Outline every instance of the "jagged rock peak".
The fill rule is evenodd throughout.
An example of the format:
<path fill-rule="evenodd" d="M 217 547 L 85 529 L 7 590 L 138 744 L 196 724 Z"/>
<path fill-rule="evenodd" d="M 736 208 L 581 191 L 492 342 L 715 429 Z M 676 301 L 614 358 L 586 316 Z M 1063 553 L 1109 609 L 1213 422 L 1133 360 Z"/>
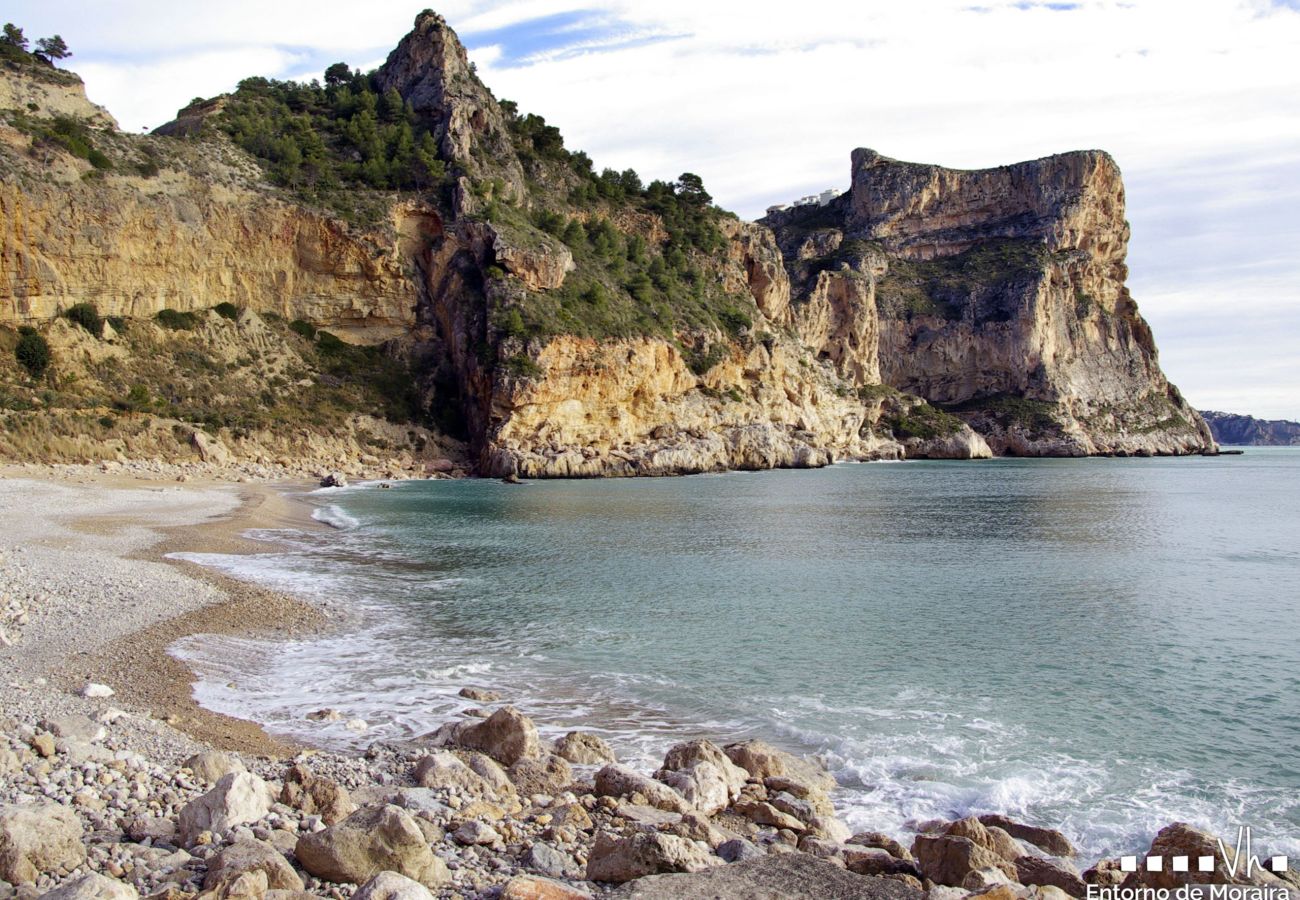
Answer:
<path fill-rule="evenodd" d="M 1128 227 L 1124 217 L 1124 189 L 1119 168 L 1111 156 L 1100 150 L 1076 151 L 989 169 L 961 170 L 894 160 L 862 147 L 852 153 L 849 228 L 867 238 L 882 241 L 889 251 L 908 258 L 925 259 L 961 253 L 979 241 L 997 238 L 1029 239 L 1043 242 L 1052 250 L 1081 250 L 1111 262 L 1122 262 L 1127 247 Z"/>
<path fill-rule="evenodd" d="M 417 113 L 441 124 L 441 152 L 450 159 L 469 160 L 474 141 L 504 131 L 504 116 L 491 94 L 474 73 L 463 45 L 443 17 L 426 9 L 416 18 L 414 28 L 400 42 L 377 73 L 378 87 L 382 92 L 394 87 Z"/>

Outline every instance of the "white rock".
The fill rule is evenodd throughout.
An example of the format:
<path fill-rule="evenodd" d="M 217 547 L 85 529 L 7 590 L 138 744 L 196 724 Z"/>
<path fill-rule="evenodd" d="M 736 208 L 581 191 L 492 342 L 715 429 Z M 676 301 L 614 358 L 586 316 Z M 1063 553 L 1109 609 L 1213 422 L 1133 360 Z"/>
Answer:
<path fill-rule="evenodd" d="M 104 699 L 112 697 L 115 693 L 112 688 L 106 685 L 98 683 L 89 682 L 77 693 L 84 698 L 95 699 Z"/>
<path fill-rule="evenodd" d="M 97 873 L 90 873 L 68 881 L 60 887 L 41 895 L 41 900 L 138 900 L 138 891 L 132 886 Z"/>
<path fill-rule="evenodd" d="M 177 821 L 182 841 L 188 846 L 204 831 L 223 832 L 237 825 L 254 822 L 267 815 L 274 800 L 271 788 L 259 777 L 247 772 L 231 772 L 220 779 L 214 788 L 188 804 L 181 811 Z"/>
<path fill-rule="evenodd" d="M 433 900 L 432 894 L 424 885 L 398 873 L 386 870 L 376 875 L 358 889 L 353 895 L 353 900 Z"/>

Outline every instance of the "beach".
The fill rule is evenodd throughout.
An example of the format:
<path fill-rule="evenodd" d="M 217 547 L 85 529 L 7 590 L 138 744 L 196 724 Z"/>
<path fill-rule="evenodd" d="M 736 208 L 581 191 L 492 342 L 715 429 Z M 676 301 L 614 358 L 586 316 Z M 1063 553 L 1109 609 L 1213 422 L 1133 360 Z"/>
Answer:
<path fill-rule="evenodd" d="M 955 898 L 999 888 L 1022 900 L 1055 900 L 1125 881 L 1114 860 L 1079 860 L 1066 834 L 998 816 L 923 823 L 912 849 L 877 831 L 852 832 L 837 816 L 834 780 L 816 759 L 799 758 L 757 739 L 718 746 L 704 739 L 671 746 L 655 776 L 617 764 L 609 745 L 588 731 L 545 741 L 530 719 L 493 690 L 467 687 L 462 695 L 478 705 L 426 735 L 370 745 L 364 752 L 329 752 L 268 734 L 257 724 L 202 709 L 192 697 L 193 674 L 167 650 L 186 636 L 202 634 L 287 639 L 348 627 L 353 613 L 334 602 L 311 603 L 227 577 L 168 554 L 268 552 L 268 544 L 245 537 L 251 529 L 324 529 L 301 496 L 315 485 L 210 471 L 186 481 L 156 467 L 27 466 L 0 470 L 0 680 L 6 692 L 0 716 L 0 849 L 64 837 L 63 846 L 28 852 L 29 869 L 5 862 L 0 900 L 66 891 L 57 896 L 262 897 L 377 895 L 373 878 L 401 877 L 402 896 L 579 898 L 627 885 L 617 896 L 784 896 L 744 893 L 744 883 L 803 882 L 813 894 Z M 1183 825 L 1160 839 L 1181 850 L 1209 838 Z M 663 877 L 706 881 L 672 883 L 665 894 L 625 892 Z M 382 854 L 357 835 L 387 834 Z M 320 709 L 321 720 L 342 719 L 340 711 Z"/>

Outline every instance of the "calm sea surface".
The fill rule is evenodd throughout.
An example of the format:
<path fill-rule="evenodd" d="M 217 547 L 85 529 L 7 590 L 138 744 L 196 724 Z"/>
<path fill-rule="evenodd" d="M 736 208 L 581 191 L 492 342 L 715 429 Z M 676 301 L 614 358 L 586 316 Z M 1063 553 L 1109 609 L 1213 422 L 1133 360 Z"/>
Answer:
<path fill-rule="evenodd" d="M 1144 849 L 1153 831 L 1173 820 L 1192 821 L 1235 837 L 1238 825 L 1251 825 L 1257 847 L 1300 857 L 1300 449 L 1250 448 L 1245 456 L 1162 460 L 1014 460 L 845 465 L 824 469 L 666 479 L 538 482 L 515 488 L 490 481 L 433 481 L 316 492 L 323 532 L 262 532 L 282 548 L 259 556 L 191 555 L 196 560 L 290 591 L 345 600 L 364 615 L 346 634 L 284 644 L 200 636 L 176 648 L 205 676 L 196 691 L 203 704 L 325 743 L 348 747 L 429 730 L 469 704 L 454 693 L 469 684 L 499 689 L 557 735 L 573 725 L 599 731 L 633 762 L 650 762 L 683 736 L 762 737 L 798 751 L 823 753 L 842 788 L 837 804 L 850 826 L 906 834 L 911 821 L 996 810 L 1061 827 L 1091 856 Z M 366 735 L 303 720 L 305 713 L 327 705 L 370 723 Z"/>

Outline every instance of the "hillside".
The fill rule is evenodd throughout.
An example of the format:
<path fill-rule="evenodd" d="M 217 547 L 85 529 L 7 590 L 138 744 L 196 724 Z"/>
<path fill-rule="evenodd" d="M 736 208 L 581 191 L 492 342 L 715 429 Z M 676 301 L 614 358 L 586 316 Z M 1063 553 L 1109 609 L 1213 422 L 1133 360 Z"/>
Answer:
<path fill-rule="evenodd" d="M 977 174 L 895 163 L 864 150 L 854 153 L 851 191 L 827 207 L 799 208 L 751 225 L 716 207 L 697 176 L 645 184 L 635 171 L 599 171 L 551 125 L 490 94 L 445 20 L 426 11 L 378 71 L 363 74 L 338 64 L 309 86 L 248 78 L 233 94 L 193 103 L 151 137 L 121 134 L 84 96 L 74 75 L 37 95 L 22 67 L 6 68 L 0 148 L 0 325 L 49 332 L 71 308 L 88 304 L 132 330 L 167 310 L 201 316 L 223 303 L 296 341 L 362 347 L 383 378 L 356 369 L 340 421 L 380 415 L 398 427 L 434 427 L 465 444 L 480 473 L 538 476 L 637 475 L 826 464 L 837 459 L 987 456 L 991 452 L 1044 455 L 1191 453 L 1213 448 L 1207 428 L 1160 373 L 1153 340 L 1123 284 L 1127 230 L 1119 172 L 1105 154 L 1076 154 Z M 13 363 L 2 370 L 12 419 L 100 402 L 121 385 L 85 379 L 56 346 L 53 363 L 37 378 Z M 248 428 L 211 422 L 234 454 L 259 452 Z M 404 381 L 402 403 L 379 402 L 390 395 L 395 371 Z M 204 409 L 167 409 L 180 422 L 203 419 Z M 322 368 L 295 381 L 306 392 L 322 382 Z M 83 439 L 74 457 L 108 452 Z"/>
<path fill-rule="evenodd" d="M 1244 415 L 1212 411 L 1200 411 L 1216 441 L 1223 444 L 1270 446 L 1300 446 L 1300 423 L 1286 420 L 1266 420 Z"/>

